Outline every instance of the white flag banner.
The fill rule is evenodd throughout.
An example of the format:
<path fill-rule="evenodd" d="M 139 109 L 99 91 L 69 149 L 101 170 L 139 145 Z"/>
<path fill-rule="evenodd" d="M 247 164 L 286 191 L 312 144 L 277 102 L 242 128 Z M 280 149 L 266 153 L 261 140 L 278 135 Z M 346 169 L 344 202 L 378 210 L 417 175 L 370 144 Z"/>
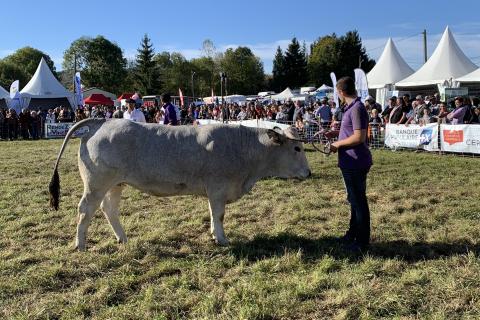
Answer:
<path fill-rule="evenodd" d="M 336 105 L 336 107 L 340 107 L 338 93 L 336 85 L 337 85 L 337 81 L 336 76 L 334 72 L 331 72 L 330 75 L 333 84 L 334 92 L 334 101 Z"/>
<path fill-rule="evenodd" d="M 407 125 L 387 124 L 385 131 L 385 145 L 392 149 L 403 148 L 423 149 L 429 151 L 438 151 L 438 123 L 433 123 L 421 126 L 419 125 Z"/>
<path fill-rule="evenodd" d="M 358 96 L 361 97 L 361 101 L 364 102 L 368 95 L 368 85 L 367 78 L 364 71 L 358 68 L 354 70 L 355 76 L 355 84 Z"/>
<path fill-rule="evenodd" d="M 82 106 L 84 105 L 84 101 L 82 89 L 81 84 L 81 79 L 80 72 L 77 72 L 74 76 L 75 90 L 75 94 L 76 106 Z"/>
<path fill-rule="evenodd" d="M 454 125 L 442 124 L 440 128 L 441 134 L 441 147 L 442 151 L 452 152 L 471 153 L 480 154 L 480 125 Z"/>
<path fill-rule="evenodd" d="M 20 98 L 19 85 L 19 80 L 16 80 L 11 84 L 10 89 L 10 98 L 13 99 L 18 99 Z"/>

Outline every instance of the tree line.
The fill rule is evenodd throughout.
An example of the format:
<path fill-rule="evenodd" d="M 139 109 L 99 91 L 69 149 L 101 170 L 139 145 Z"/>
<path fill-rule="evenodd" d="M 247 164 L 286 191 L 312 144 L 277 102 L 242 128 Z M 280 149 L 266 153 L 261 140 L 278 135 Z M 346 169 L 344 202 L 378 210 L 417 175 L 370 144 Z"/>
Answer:
<path fill-rule="evenodd" d="M 219 52 L 212 41 L 207 39 L 203 42 L 201 56 L 188 60 L 180 52 L 157 52 L 147 34 L 141 39 L 135 58 L 130 60 L 126 59 L 122 49 L 115 43 L 102 36 L 92 37 L 82 37 L 72 42 L 69 48 L 63 54 L 62 71 L 57 72 L 51 58 L 45 53 L 37 49 L 29 47 L 22 48 L 0 60 L 0 85 L 7 89 L 14 80 L 20 80 L 21 86 L 25 85 L 34 74 L 41 57 L 45 59 L 54 74 L 67 88 L 72 89 L 74 70 L 81 72 L 82 82 L 86 87 L 98 87 L 114 93 L 137 91 L 144 95 L 158 94 L 164 92 L 177 93 L 180 87 L 185 95 L 210 96 L 213 88 L 215 95 L 220 94 L 220 72 L 226 73 L 227 77 L 225 90 L 227 94 L 253 94 L 265 90 L 279 92 L 287 87 L 296 88 L 303 86 L 319 86 L 324 83 L 330 83 L 329 73 L 333 71 L 338 75 L 351 75 L 360 62 L 362 67 L 367 72 L 376 64 L 367 54 L 357 31 L 350 31 L 339 37 L 335 34 L 327 35 L 319 38 L 308 47 L 305 42 L 301 45 L 294 37 L 284 52 L 278 46 L 273 62 L 272 75 L 266 75 L 261 60 L 247 47 L 228 48 L 223 52 Z"/>

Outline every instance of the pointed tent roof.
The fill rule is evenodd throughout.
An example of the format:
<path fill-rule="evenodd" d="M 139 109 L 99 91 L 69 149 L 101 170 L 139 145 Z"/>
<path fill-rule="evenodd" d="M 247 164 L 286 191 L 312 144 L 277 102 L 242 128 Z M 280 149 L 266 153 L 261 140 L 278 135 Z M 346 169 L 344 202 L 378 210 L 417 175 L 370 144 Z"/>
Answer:
<path fill-rule="evenodd" d="M 115 104 L 114 103 L 110 98 L 106 97 L 102 94 L 93 94 L 84 100 L 85 105 L 86 104 L 91 105 L 103 105 L 112 106 Z"/>
<path fill-rule="evenodd" d="M 42 58 L 37 68 L 35 73 L 31 79 L 26 85 L 20 92 L 23 97 L 40 98 L 72 98 L 73 94 L 63 87 L 60 83 L 55 77 L 51 71 L 43 57 Z"/>
<path fill-rule="evenodd" d="M 414 70 L 407 64 L 400 54 L 391 38 L 389 38 L 385 47 L 375 66 L 367 75 L 368 87 L 372 89 L 384 88 L 387 85 L 393 84 L 413 74 Z"/>
<path fill-rule="evenodd" d="M 286 100 L 290 98 L 293 98 L 295 95 L 289 87 L 288 86 L 285 90 L 278 94 L 272 96 L 271 99 L 276 100 Z"/>
<path fill-rule="evenodd" d="M 412 75 L 395 84 L 397 87 L 405 87 L 431 85 L 442 83 L 451 78 L 458 78 L 471 72 L 478 68 L 462 51 L 455 40 L 448 26 L 447 26 L 437 47 L 427 62 L 417 71 Z"/>
<path fill-rule="evenodd" d="M 325 84 L 324 84 L 318 88 L 317 89 L 316 91 L 324 91 L 333 90 L 333 87 L 331 87 Z"/>
<path fill-rule="evenodd" d="M 480 82 L 480 67 L 472 72 L 465 75 L 459 78 L 455 79 L 456 81 L 461 82 Z"/>

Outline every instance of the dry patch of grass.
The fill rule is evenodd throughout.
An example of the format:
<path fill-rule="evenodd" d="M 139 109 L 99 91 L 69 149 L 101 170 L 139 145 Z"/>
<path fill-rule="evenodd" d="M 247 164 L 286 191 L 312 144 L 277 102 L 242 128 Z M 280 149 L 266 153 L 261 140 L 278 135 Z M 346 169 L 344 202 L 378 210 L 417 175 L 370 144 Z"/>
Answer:
<path fill-rule="evenodd" d="M 47 189 L 52 167 L 61 143 L 57 141 L 7 142 L 0 143 L 0 317 L 7 319 L 61 319 L 82 318 L 109 319 L 184 319 L 353 319 L 390 318 L 415 319 L 419 318 L 452 319 L 480 317 L 480 219 L 478 159 L 376 150 L 373 154 L 375 163 L 369 176 L 368 193 L 372 213 L 373 245 L 366 256 L 350 256 L 332 238 L 341 235 L 348 223 L 348 207 L 335 157 L 325 158 L 318 153 L 306 152 L 314 173 L 313 178 L 303 182 L 270 179 L 258 182 L 251 193 L 227 207 L 225 228 L 232 244 L 225 248 L 214 246 L 208 236 L 209 220 L 206 199 L 194 197 L 155 198 L 126 187 L 121 206 L 121 219 L 129 238 L 128 245 L 118 245 L 104 217 L 98 212 L 89 228 L 88 253 L 79 253 L 72 250 L 76 223 L 76 207 L 82 192 L 82 184 L 76 167 L 78 140 L 72 141 L 61 162 L 62 199 L 60 212 L 49 211 Z"/>

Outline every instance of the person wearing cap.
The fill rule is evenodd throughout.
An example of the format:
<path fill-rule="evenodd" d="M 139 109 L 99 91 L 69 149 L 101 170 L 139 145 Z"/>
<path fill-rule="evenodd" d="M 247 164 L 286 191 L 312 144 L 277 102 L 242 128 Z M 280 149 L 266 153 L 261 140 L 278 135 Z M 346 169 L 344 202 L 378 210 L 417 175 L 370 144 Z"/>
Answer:
<path fill-rule="evenodd" d="M 464 106 L 464 101 L 463 97 L 455 97 L 454 101 L 455 103 L 455 109 L 447 115 L 447 119 L 450 120 L 451 124 L 463 124 L 464 122 L 464 117 L 467 110 L 467 106 Z"/>
<path fill-rule="evenodd" d="M 172 125 L 174 126 L 178 124 L 178 121 L 176 109 L 171 103 L 171 98 L 169 94 L 166 93 L 161 95 L 161 100 L 163 104 L 163 107 L 165 111 L 164 118 L 164 125 Z"/>
<path fill-rule="evenodd" d="M 341 170 L 347 194 L 347 198 L 350 203 L 350 225 L 348 231 L 339 240 L 347 245 L 348 250 L 354 252 L 361 252 L 369 247 L 370 237 L 370 214 L 366 192 L 366 187 L 367 175 L 372 165 L 372 157 L 367 144 L 368 112 L 361 100 L 357 95 L 354 80 L 350 77 L 342 77 L 336 84 L 337 91 L 340 98 L 345 105 L 338 140 L 331 144 L 330 150 L 333 152 L 338 152 L 338 165 Z"/>
<path fill-rule="evenodd" d="M 146 122 L 145 116 L 144 115 L 142 111 L 135 108 L 135 100 L 131 99 L 126 99 L 127 109 L 123 114 L 123 118 L 129 120 L 136 122 Z"/>

